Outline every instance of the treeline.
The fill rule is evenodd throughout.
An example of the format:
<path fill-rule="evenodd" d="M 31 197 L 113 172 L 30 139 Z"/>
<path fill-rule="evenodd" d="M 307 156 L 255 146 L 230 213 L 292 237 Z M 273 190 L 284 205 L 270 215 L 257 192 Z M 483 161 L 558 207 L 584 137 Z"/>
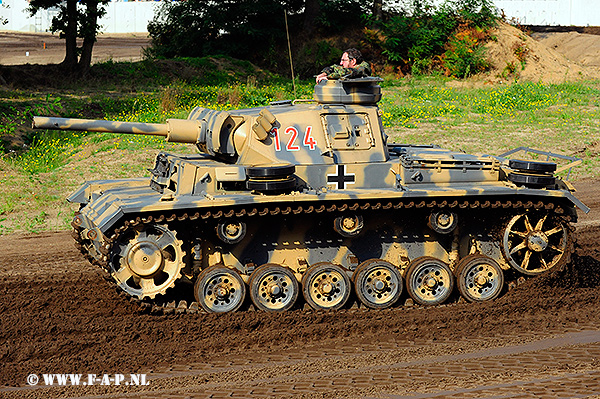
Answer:
<path fill-rule="evenodd" d="M 283 74 L 290 71 L 287 40 L 288 31 L 296 75 L 305 78 L 315 75 L 323 66 L 338 62 L 342 51 L 349 47 L 358 47 L 379 73 L 422 74 L 437 71 L 451 76 L 463 77 L 487 69 L 483 45 L 489 36 L 489 29 L 495 25 L 498 15 L 491 0 L 447 0 L 436 5 L 432 0 L 412 0 L 396 1 L 376 0 L 369 2 L 353 0 L 230 0 L 188 0 L 177 2 L 164 2 L 148 28 L 153 44 L 147 51 L 147 55 L 154 58 L 196 57 L 223 55 L 250 61 L 263 68 Z"/>

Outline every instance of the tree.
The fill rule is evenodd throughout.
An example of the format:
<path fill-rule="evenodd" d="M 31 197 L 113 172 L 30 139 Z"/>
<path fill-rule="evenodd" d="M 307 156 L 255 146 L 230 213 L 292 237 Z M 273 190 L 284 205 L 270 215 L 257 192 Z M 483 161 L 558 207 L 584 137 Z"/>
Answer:
<path fill-rule="evenodd" d="M 312 35 L 316 27 L 316 21 L 319 15 L 320 11 L 320 0 L 305 0 L 304 16 L 303 29 L 304 33 L 308 35 Z"/>
<path fill-rule="evenodd" d="M 364 15 L 369 13 L 372 4 L 361 0 L 186 0 L 184 1 L 164 2 L 152 21 L 148 25 L 148 31 L 152 39 L 152 45 L 145 53 L 150 56 L 161 58 L 186 57 L 201 57 L 213 55 L 224 55 L 253 62 L 263 68 L 280 72 L 289 69 L 286 30 L 284 10 L 287 16 L 292 53 L 294 58 L 294 70 L 302 76 L 309 75 L 338 60 L 344 48 L 361 45 L 355 39 L 364 25 Z M 330 37 L 341 37 L 338 43 L 331 43 Z"/>
<path fill-rule="evenodd" d="M 373 0 L 372 14 L 375 20 L 380 20 L 383 18 L 382 17 L 383 0 Z"/>
<path fill-rule="evenodd" d="M 104 7 L 110 0 L 31 0 L 28 10 L 32 16 L 42 9 L 59 8 L 59 13 L 52 19 L 51 32 L 59 32 L 60 38 L 64 38 L 66 48 L 65 57 L 61 64 L 70 72 L 74 72 L 80 74 L 84 74 L 90 68 L 93 46 L 96 41 L 96 36 L 100 27 L 98 21 L 106 12 Z M 81 47 L 77 47 L 77 38 L 82 38 L 83 42 Z"/>
<path fill-rule="evenodd" d="M 285 33 L 284 10 L 291 16 L 298 13 L 303 8 L 303 0 L 222 0 L 218 1 L 208 0 L 188 0 L 173 2 L 164 2 L 152 21 L 148 25 L 148 31 L 152 39 L 151 55 L 168 58 L 178 56 L 201 56 L 223 54 L 242 59 L 257 60 L 276 60 L 272 50 L 277 42 L 285 43 Z M 289 22 L 295 27 L 295 18 Z"/>

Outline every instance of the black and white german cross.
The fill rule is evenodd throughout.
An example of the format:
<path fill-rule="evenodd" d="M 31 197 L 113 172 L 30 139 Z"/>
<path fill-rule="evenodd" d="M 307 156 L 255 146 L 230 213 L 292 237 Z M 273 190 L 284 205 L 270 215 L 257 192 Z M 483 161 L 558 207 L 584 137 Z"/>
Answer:
<path fill-rule="evenodd" d="M 345 189 L 346 183 L 351 184 L 355 184 L 355 174 L 353 173 L 346 174 L 345 169 L 347 165 L 337 165 L 337 173 L 327 174 L 327 182 L 330 183 L 337 184 L 337 189 L 341 190 Z"/>

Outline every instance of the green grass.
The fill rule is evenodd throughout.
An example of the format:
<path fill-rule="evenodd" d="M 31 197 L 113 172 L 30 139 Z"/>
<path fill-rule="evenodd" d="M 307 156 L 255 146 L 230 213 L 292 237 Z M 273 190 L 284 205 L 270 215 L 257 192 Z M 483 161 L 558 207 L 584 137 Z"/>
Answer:
<path fill-rule="evenodd" d="M 274 78 L 269 84 L 251 79 L 234 77 L 222 83 L 216 78 L 205 84 L 175 80 L 165 82 L 162 78 L 142 91 L 129 91 L 131 82 L 120 87 L 111 82 L 104 89 L 72 88 L 52 92 L 15 90 L 0 92 L 1 139 L 20 135 L 26 150 L 21 146 L 11 148 L 8 139 L 0 151 L 5 153 L 0 160 L 0 234 L 62 229 L 68 229 L 75 206 L 66 203 L 64 198 L 86 180 L 147 176 L 157 150 L 190 153 L 196 151 L 193 146 L 167 143 L 160 137 L 97 133 L 31 131 L 28 127 L 32 114 L 47 114 L 59 116 L 162 123 L 169 118 L 186 118 L 190 110 L 197 106 L 222 110 L 261 106 L 273 101 L 293 98 L 292 84 Z M 599 176 L 600 167 L 600 82 L 592 81 L 559 84 L 517 83 L 506 85 L 486 85 L 475 82 L 458 82 L 439 77 L 426 77 L 417 79 L 387 80 L 383 83 L 383 98 L 380 104 L 384 126 L 391 142 L 418 144 L 438 144 L 449 149 L 497 154 L 518 146 L 526 146 L 583 158 L 584 164 L 573 171 L 572 178 L 581 179 Z M 130 79 L 138 69 L 132 66 L 108 63 L 103 68 L 115 68 Z M 312 98 L 313 82 L 304 82 L 298 85 L 298 97 Z M 146 73 L 142 78 L 151 81 Z"/>

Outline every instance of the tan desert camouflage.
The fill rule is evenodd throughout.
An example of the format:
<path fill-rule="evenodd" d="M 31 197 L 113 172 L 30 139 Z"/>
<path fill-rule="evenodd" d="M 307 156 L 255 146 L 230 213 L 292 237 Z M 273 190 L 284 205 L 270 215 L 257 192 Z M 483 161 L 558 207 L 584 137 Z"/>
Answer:
<path fill-rule="evenodd" d="M 495 300 L 507 286 L 522 277 L 536 275 L 567 263 L 573 250 L 573 223 L 577 218 L 576 207 L 586 212 L 590 210 L 575 197 L 572 185 L 558 176 L 581 160 L 521 147 L 499 156 L 469 154 L 446 150 L 434 145 L 388 144 L 377 103 L 381 98 L 380 78 L 362 78 L 351 80 L 324 81 L 315 87 L 314 100 L 280 101 L 265 107 L 225 111 L 195 108 L 186 120 L 169 119 L 165 124 L 151 124 L 39 117 L 34 117 L 35 128 L 160 135 L 168 141 L 195 144 L 200 154 L 181 156 L 160 151 L 149 178 L 88 181 L 67 199 L 81 205 L 73 220 L 75 238 L 87 259 L 105 269 L 123 291 L 134 297 L 162 303 L 173 298 L 184 298 L 193 283 L 194 303 L 182 307 L 210 312 L 226 312 L 253 305 L 261 311 L 283 311 L 305 303 L 315 309 L 338 309 L 351 304 L 379 309 L 405 302 L 432 306 L 456 299 L 455 291 L 469 301 Z M 510 159 L 517 153 L 533 159 Z"/>

